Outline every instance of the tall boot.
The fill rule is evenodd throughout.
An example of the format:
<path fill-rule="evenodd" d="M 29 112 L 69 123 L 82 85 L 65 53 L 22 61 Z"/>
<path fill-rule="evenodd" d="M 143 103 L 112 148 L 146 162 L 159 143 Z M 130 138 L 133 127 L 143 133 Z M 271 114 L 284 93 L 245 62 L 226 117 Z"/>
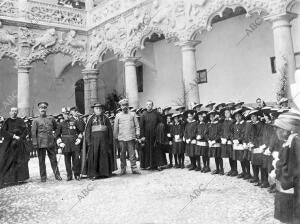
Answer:
<path fill-rule="evenodd" d="M 261 168 L 261 181 L 262 185 L 261 183 L 261 188 L 268 188 L 270 186 L 268 180 L 268 173 L 266 168 Z"/>
<path fill-rule="evenodd" d="M 244 160 L 245 168 L 246 172 L 246 176 L 245 174 L 244 179 L 249 179 L 253 176 L 251 176 L 250 167 L 250 161 L 246 160 Z"/>
<path fill-rule="evenodd" d="M 218 158 L 219 164 L 219 173 L 220 175 L 224 175 L 223 161 L 223 159 L 222 158 Z"/>
<path fill-rule="evenodd" d="M 178 154 L 174 154 L 175 168 L 179 168 L 178 161 Z M 180 163 L 180 160 L 179 161 Z"/>
<path fill-rule="evenodd" d="M 233 172 L 232 170 L 231 176 L 237 176 L 238 175 L 237 168 L 237 161 L 232 159 L 232 166 Z"/>
<path fill-rule="evenodd" d="M 182 154 L 184 153 L 180 154 L 181 163 L 181 167 L 183 170 L 184 166 L 184 154 Z"/>
<path fill-rule="evenodd" d="M 244 161 L 240 161 L 240 163 L 242 170 L 242 174 L 241 172 L 238 176 L 238 178 L 244 178 L 246 174 L 246 170 L 245 163 Z"/>
<path fill-rule="evenodd" d="M 173 166 L 173 155 L 169 150 L 169 163 L 168 168 L 172 168 Z"/>
<path fill-rule="evenodd" d="M 220 169 L 219 171 L 220 166 L 219 168 L 219 162 L 218 158 L 215 157 L 216 170 L 213 171 L 212 174 L 219 174 L 219 173 Z"/>
<path fill-rule="evenodd" d="M 253 175 L 253 179 L 249 181 L 251 182 L 249 183 L 258 183 L 259 181 L 259 176 L 258 178 L 259 173 L 259 169 L 257 165 L 252 165 Z"/>
<path fill-rule="evenodd" d="M 196 156 L 198 157 L 195 157 L 195 159 L 197 163 L 197 164 L 196 167 L 197 165 L 196 171 L 201 171 L 201 167 L 200 156 Z"/>
<path fill-rule="evenodd" d="M 195 158 L 194 157 L 190 157 L 191 167 L 190 166 L 189 170 L 195 170 L 196 169 L 195 162 Z"/>

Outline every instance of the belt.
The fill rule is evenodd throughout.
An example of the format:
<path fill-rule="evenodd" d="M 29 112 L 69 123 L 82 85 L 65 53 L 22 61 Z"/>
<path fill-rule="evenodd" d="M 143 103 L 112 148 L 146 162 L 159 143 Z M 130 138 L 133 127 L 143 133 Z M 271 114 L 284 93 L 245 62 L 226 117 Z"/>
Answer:
<path fill-rule="evenodd" d="M 200 146 L 208 146 L 208 143 L 206 142 L 201 141 L 197 141 L 197 145 Z"/>
<path fill-rule="evenodd" d="M 61 137 L 76 137 L 76 135 L 61 135 Z"/>
<path fill-rule="evenodd" d="M 221 144 L 219 143 L 215 143 L 210 147 L 212 148 L 217 147 L 221 147 Z"/>
<path fill-rule="evenodd" d="M 182 142 L 182 139 L 175 139 L 174 142 Z"/>
<path fill-rule="evenodd" d="M 242 144 L 237 144 L 239 145 L 234 144 L 233 146 L 233 150 L 244 150 L 244 148 Z"/>
<path fill-rule="evenodd" d="M 263 149 L 259 148 L 254 148 L 253 151 L 254 154 L 259 154 L 263 153 Z"/>
<path fill-rule="evenodd" d="M 107 126 L 103 125 L 95 125 L 93 126 L 92 127 L 92 132 L 103 131 L 107 131 Z"/>

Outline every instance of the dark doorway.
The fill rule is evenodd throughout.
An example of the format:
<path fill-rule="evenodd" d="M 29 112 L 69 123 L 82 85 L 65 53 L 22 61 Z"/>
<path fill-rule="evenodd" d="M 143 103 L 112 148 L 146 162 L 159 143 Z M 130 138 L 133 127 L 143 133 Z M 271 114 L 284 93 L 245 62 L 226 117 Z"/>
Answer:
<path fill-rule="evenodd" d="M 81 114 L 85 114 L 85 110 L 84 95 L 84 81 L 85 80 L 82 79 L 78 80 L 75 84 L 75 102 L 76 106 Z"/>

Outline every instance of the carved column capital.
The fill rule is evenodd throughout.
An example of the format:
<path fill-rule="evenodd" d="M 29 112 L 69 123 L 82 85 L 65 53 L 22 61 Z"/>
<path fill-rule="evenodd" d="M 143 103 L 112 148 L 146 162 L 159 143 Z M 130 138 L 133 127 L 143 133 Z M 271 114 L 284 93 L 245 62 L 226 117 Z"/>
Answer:
<path fill-rule="evenodd" d="M 295 13 L 290 12 L 286 12 L 286 13 L 277 14 L 277 15 L 268 16 L 264 18 L 267 21 L 271 21 L 272 23 L 272 28 L 273 30 L 280 27 L 287 27 L 285 26 L 291 27 L 291 26 L 290 22 L 294 19 L 297 18 L 297 14 Z"/>
<path fill-rule="evenodd" d="M 177 46 L 181 47 L 182 51 L 188 51 L 190 50 L 195 51 L 195 48 L 199 43 L 200 45 L 201 41 L 195 40 L 189 40 L 185 41 L 180 41 L 174 44 Z"/>

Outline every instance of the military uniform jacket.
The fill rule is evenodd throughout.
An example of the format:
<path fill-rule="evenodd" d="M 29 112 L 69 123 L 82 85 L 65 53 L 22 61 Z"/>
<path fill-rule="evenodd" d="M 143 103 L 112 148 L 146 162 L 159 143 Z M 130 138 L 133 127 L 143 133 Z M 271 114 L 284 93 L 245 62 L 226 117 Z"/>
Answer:
<path fill-rule="evenodd" d="M 226 144 L 226 143 L 230 144 L 228 143 L 233 140 L 232 136 L 233 132 L 233 121 L 230 117 L 229 119 L 225 119 L 222 124 L 222 131 L 221 138 L 222 144 Z M 232 142 L 231 143 L 232 145 Z"/>
<path fill-rule="evenodd" d="M 217 143 L 221 143 L 222 126 L 222 125 L 223 124 L 218 121 L 213 121 L 215 122 L 210 122 L 208 125 L 208 140 L 213 141 L 215 141 Z"/>
<path fill-rule="evenodd" d="M 54 118 L 46 116 L 47 117 L 41 117 L 41 116 L 33 120 L 31 131 L 32 135 L 32 142 L 34 147 L 43 148 L 55 147 L 55 137 L 52 131 L 56 131 L 57 127 L 57 123 L 55 122 Z"/>
<path fill-rule="evenodd" d="M 171 134 L 172 140 L 173 138 L 176 143 L 177 141 L 180 142 L 182 141 L 182 138 L 184 134 L 184 128 L 182 124 L 180 123 L 176 124 L 175 122 L 171 127 Z"/>
<path fill-rule="evenodd" d="M 204 122 L 199 122 L 197 126 L 196 135 L 197 133 L 197 140 L 200 141 L 206 141 L 208 136 L 208 127 L 206 123 Z"/>
<path fill-rule="evenodd" d="M 238 144 L 242 144 L 244 140 L 245 129 L 246 123 L 243 119 L 242 121 L 234 123 L 233 126 L 232 140 L 237 140 L 238 142 Z"/>
<path fill-rule="evenodd" d="M 66 145 L 64 149 L 63 148 L 63 152 L 68 152 L 77 151 L 79 150 L 79 146 L 75 144 L 77 138 L 82 138 L 82 134 L 81 133 L 82 131 L 79 122 L 72 118 L 73 119 L 62 121 L 64 122 L 59 123 L 56 132 L 56 138 L 61 138 L 62 142 Z"/>
<path fill-rule="evenodd" d="M 197 142 L 192 140 L 196 140 L 196 136 L 197 122 L 195 121 L 191 121 L 193 122 L 187 122 L 187 124 L 185 126 L 184 137 L 186 141 L 187 144 L 193 143 L 191 144 L 197 144 L 195 143 Z"/>

